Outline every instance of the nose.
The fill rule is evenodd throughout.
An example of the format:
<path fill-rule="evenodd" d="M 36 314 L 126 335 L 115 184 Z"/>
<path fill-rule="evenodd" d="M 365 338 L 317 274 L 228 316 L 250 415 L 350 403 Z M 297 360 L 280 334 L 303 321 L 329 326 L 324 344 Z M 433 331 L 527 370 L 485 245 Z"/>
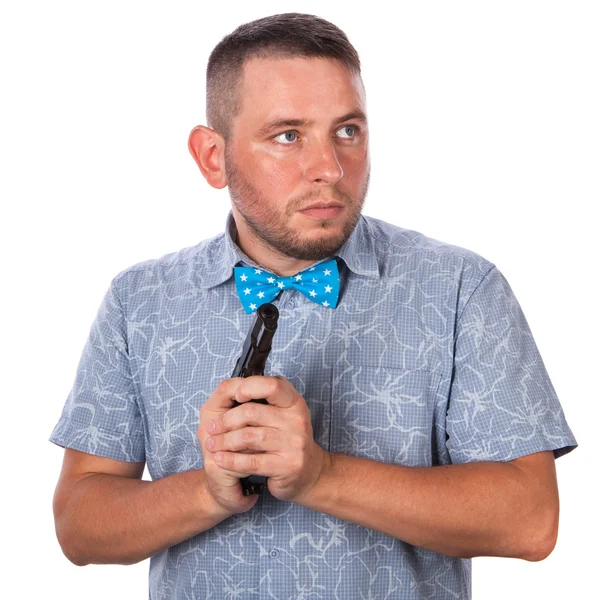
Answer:
<path fill-rule="evenodd" d="M 307 179 L 311 182 L 320 183 L 331 186 L 336 184 L 343 177 L 343 170 L 339 161 L 333 140 L 327 139 L 325 140 L 313 140 L 307 149 L 306 165 L 305 172 Z"/>

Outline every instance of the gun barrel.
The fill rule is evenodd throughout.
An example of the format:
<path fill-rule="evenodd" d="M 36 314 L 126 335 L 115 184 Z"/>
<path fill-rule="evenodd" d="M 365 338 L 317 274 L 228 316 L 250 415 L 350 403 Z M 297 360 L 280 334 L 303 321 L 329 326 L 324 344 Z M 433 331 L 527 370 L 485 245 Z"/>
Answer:
<path fill-rule="evenodd" d="M 254 375 L 263 375 L 265 366 L 271 347 L 272 340 L 277 327 L 277 323 L 279 315 L 277 307 L 272 304 L 268 303 L 260 306 L 251 325 L 249 332 L 244 343 L 241 355 L 238 360 L 235 368 L 232 377 L 248 377 Z"/>

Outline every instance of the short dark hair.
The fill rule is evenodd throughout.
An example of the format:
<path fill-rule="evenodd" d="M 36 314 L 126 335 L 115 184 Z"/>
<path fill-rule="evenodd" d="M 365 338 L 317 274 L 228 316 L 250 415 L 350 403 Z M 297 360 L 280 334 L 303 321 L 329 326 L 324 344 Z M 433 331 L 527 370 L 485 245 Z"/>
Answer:
<path fill-rule="evenodd" d="M 343 31 L 333 24 L 315 15 L 299 13 L 283 13 L 262 18 L 242 25 L 221 40 L 210 54 L 206 72 L 206 110 L 207 126 L 222 135 L 226 142 L 231 138 L 233 119 L 241 112 L 242 106 L 241 90 L 244 64 L 252 58 L 294 58 L 299 57 L 336 59 L 354 74 L 360 76 L 360 60 L 358 54 Z"/>

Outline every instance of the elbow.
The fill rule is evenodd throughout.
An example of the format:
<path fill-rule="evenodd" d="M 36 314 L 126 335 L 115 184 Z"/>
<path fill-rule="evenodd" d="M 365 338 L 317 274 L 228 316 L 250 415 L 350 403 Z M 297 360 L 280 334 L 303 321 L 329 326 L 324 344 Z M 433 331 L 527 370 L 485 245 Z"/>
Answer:
<path fill-rule="evenodd" d="M 122 558 L 109 558 L 103 559 L 99 558 L 96 560 L 91 557 L 85 557 L 80 553 L 76 551 L 73 547 L 63 543 L 62 544 L 59 539 L 59 544 L 64 555 L 70 562 L 76 566 L 82 567 L 91 564 L 117 564 L 125 566 L 129 566 L 141 562 L 142 558 L 133 560 L 134 559 Z"/>
<path fill-rule="evenodd" d="M 530 547 L 527 553 L 523 558 L 531 562 L 538 562 L 544 560 L 551 554 L 555 547 L 556 543 L 556 537 L 549 537 Z"/>
<path fill-rule="evenodd" d="M 56 537 L 60 547 L 65 557 L 73 564 L 77 566 L 85 566 L 90 563 L 83 561 L 75 550 L 75 545 L 73 542 L 73 537 L 69 532 L 70 528 L 69 525 L 71 520 L 68 509 L 69 500 L 72 496 L 70 489 L 59 484 L 56 489 L 53 500 L 53 508 L 55 531 Z"/>
<path fill-rule="evenodd" d="M 91 563 L 87 561 L 83 560 L 83 558 L 76 552 L 73 544 L 69 542 L 68 537 L 57 525 L 56 528 L 56 534 L 58 542 L 62 551 L 64 555 L 70 562 L 76 566 L 85 566 Z"/>
<path fill-rule="evenodd" d="M 59 540 L 59 544 L 64 555 L 70 562 L 76 566 L 82 567 L 87 565 L 91 563 L 86 561 L 75 552 L 73 552 L 71 548 Z"/>
<path fill-rule="evenodd" d="M 79 559 L 75 556 L 74 556 L 67 554 L 63 549 L 63 553 L 70 562 L 76 566 L 82 567 L 87 565 L 91 563 L 89 563 Z"/>
<path fill-rule="evenodd" d="M 76 566 L 83 567 L 92 564 L 119 564 L 125 566 L 129 566 L 138 563 L 146 557 L 132 559 L 124 556 L 109 556 L 95 555 L 84 551 L 85 546 L 79 538 L 78 543 L 71 538 L 70 540 L 64 533 L 60 534 L 57 528 L 57 538 L 62 551 L 64 555 L 70 562 Z"/>
<path fill-rule="evenodd" d="M 529 562 L 538 562 L 547 558 L 553 551 L 556 545 L 558 536 L 558 508 L 550 511 L 543 520 L 538 521 L 537 525 L 524 544 L 526 550 L 521 557 Z"/>
<path fill-rule="evenodd" d="M 125 566 L 129 566 L 140 562 L 149 557 L 144 556 L 138 557 L 132 557 L 124 554 L 120 555 L 115 554 L 114 550 L 109 554 L 95 551 L 91 551 L 92 545 L 89 540 L 85 540 L 75 532 L 70 532 L 64 528 L 59 527 L 57 523 L 56 530 L 57 540 L 64 555 L 70 562 L 76 566 L 82 567 L 91 564 L 117 564 Z"/>

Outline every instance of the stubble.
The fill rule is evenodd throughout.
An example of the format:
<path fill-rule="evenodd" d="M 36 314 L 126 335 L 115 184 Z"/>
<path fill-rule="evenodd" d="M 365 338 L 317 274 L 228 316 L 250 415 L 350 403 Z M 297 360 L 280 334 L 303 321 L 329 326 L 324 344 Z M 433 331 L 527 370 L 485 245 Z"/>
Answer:
<path fill-rule="evenodd" d="M 320 197 L 320 191 L 316 190 L 312 193 L 291 201 L 286 207 L 285 212 L 281 214 L 271 208 L 259 190 L 253 186 L 235 164 L 226 148 L 224 156 L 230 197 L 233 205 L 243 218 L 257 241 L 267 249 L 300 260 L 321 260 L 335 254 L 343 245 L 353 232 L 360 218 L 363 205 L 368 192 L 370 180 L 370 167 L 364 186 L 359 198 L 355 198 L 334 188 L 331 191 L 333 196 L 347 207 L 347 217 L 338 235 L 323 235 L 315 239 L 307 239 L 298 231 L 289 226 L 290 219 L 294 213 L 312 200 Z M 323 230 L 332 228 L 333 223 L 330 219 L 318 222 Z"/>

